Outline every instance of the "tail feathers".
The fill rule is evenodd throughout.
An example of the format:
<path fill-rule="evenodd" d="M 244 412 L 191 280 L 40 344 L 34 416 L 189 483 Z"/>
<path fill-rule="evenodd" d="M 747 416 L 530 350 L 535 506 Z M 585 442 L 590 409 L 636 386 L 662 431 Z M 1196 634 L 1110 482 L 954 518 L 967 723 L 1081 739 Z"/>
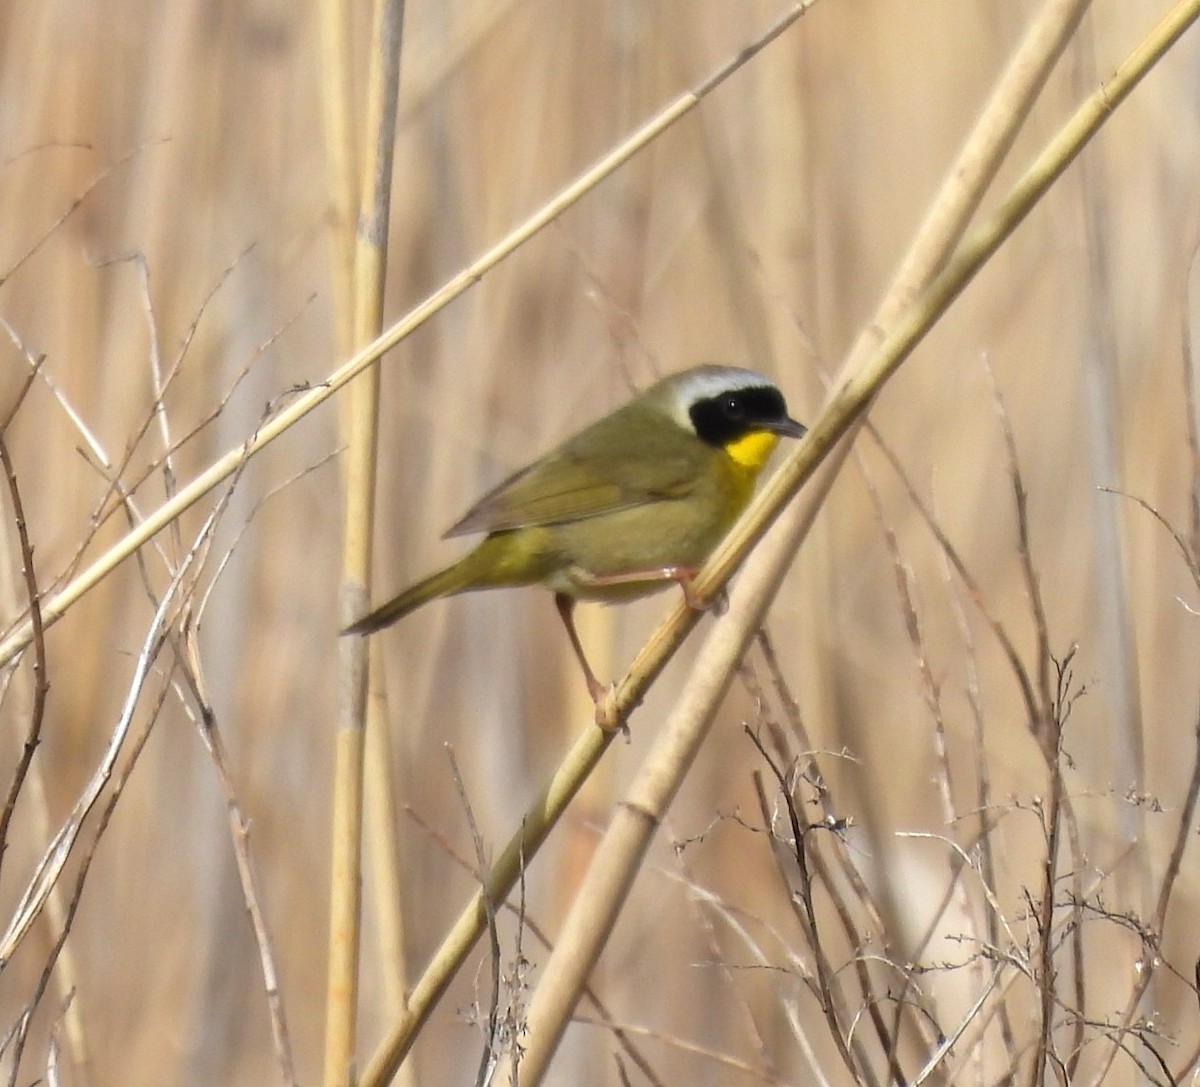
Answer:
<path fill-rule="evenodd" d="M 415 584 L 345 628 L 341 633 L 345 635 L 368 635 L 392 624 L 427 602 L 438 597 L 459 592 L 466 588 L 460 562 L 438 572 Z"/>

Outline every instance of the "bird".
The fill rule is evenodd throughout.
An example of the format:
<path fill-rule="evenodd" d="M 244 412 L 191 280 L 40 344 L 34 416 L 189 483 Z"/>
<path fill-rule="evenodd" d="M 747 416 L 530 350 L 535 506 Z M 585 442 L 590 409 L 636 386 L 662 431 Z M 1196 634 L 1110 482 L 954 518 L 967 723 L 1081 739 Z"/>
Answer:
<path fill-rule="evenodd" d="M 588 663 L 572 617 L 577 600 L 623 603 L 678 584 L 692 606 L 691 580 L 746 507 L 761 472 L 781 438 L 801 439 L 807 428 L 789 416 L 785 398 L 775 384 L 761 373 L 735 366 L 709 364 L 671 374 L 513 474 L 482 497 L 444 535 L 444 539 L 483 532 L 484 538 L 464 557 L 408 587 L 345 628 L 343 635 L 368 635 L 387 627 L 431 600 L 470 591 L 540 584 L 550 589 L 597 711 L 607 691 Z"/>

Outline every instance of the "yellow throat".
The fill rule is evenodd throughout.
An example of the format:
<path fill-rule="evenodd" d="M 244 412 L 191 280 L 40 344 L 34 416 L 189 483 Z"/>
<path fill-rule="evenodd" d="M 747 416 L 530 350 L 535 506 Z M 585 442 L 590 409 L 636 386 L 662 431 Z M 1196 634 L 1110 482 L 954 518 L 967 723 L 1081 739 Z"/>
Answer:
<path fill-rule="evenodd" d="M 751 472 L 757 474 L 762 468 L 770 455 L 778 444 L 779 436 L 771 431 L 763 430 L 754 430 L 724 445 L 725 451 L 737 464 Z"/>

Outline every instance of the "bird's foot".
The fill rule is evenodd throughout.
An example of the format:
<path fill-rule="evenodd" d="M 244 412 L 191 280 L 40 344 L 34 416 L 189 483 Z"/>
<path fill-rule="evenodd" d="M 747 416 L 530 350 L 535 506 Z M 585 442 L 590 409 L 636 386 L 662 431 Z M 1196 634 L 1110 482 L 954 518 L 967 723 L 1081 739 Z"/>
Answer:
<path fill-rule="evenodd" d="M 681 569 L 674 572 L 672 576 L 682 589 L 685 601 L 689 608 L 695 611 L 704 612 L 710 611 L 718 618 L 728 610 L 728 595 L 725 588 L 721 587 L 711 599 L 707 600 L 700 597 L 695 590 L 694 581 L 696 573 L 695 569 Z"/>
<path fill-rule="evenodd" d="M 626 718 L 619 709 L 616 698 L 617 684 L 613 682 L 607 686 L 597 684 L 595 690 L 589 685 L 595 707 L 595 723 L 606 735 L 619 731 L 623 733 L 627 741 L 631 738 Z"/>

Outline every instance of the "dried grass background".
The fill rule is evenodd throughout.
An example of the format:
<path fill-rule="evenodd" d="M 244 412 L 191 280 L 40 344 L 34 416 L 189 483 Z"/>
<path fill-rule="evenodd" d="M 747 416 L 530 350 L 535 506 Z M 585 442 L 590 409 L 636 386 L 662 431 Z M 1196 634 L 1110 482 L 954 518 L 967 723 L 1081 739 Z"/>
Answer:
<path fill-rule="evenodd" d="M 390 355 L 384 364 L 376 590 L 381 597 L 458 553 L 440 534 L 484 488 L 664 372 L 713 359 L 747 362 L 777 377 L 797 418 L 810 419 L 1036 5 L 978 0 L 825 0 L 677 126 Z M 164 496 L 153 359 L 175 374 L 162 401 L 182 481 L 251 435 L 270 409 L 335 366 L 318 24 L 312 8 L 275 4 L 9 2 L 0 7 L 0 318 L 0 412 L 9 410 L 37 354 L 43 367 L 7 433 L 43 594 L 118 537 L 127 522 L 65 404 L 75 410 L 145 513 Z M 1065 728 L 1066 770 L 1092 904 L 1083 929 L 1090 1019 L 1119 1018 L 1146 949 L 1130 919 L 1149 920 L 1195 759 L 1200 596 L 1167 530 L 1117 488 L 1143 499 L 1186 536 L 1194 490 L 1183 359 L 1192 324 L 1191 265 L 1200 234 L 1197 41 L 1193 31 L 1134 95 L 889 385 L 870 416 L 1033 671 L 1037 631 L 1020 566 L 1012 475 L 988 368 L 1014 434 L 1051 649 L 1086 687 Z M 1011 669 L 878 445 L 863 434 L 771 612 L 770 639 L 822 762 L 850 854 L 881 905 L 897 962 L 919 954 L 927 997 L 952 1024 L 974 997 L 968 921 L 953 905 L 928 947 L 915 949 L 950 878 L 954 854 L 932 833 L 971 846 L 977 822 L 946 824 L 937 789 L 936 730 L 919 669 L 937 686 L 957 810 L 972 813 L 981 771 L 993 797 L 998 909 L 1030 940 L 1044 849 L 1036 810 L 1048 781 Z M 408 4 L 387 289 L 389 320 L 436 287 L 644 118 L 753 38 L 778 5 L 692 0 L 659 4 Z M 242 809 L 302 1084 L 320 1078 L 324 1026 L 331 780 L 341 508 L 336 407 L 329 404 L 249 463 L 228 499 L 198 591 L 210 591 L 196 643 Z M 254 1084 L 278 1080 L 261 974 L 235 866 L 222 791 L 164 654 L 135 719 L 141 728 L 168 694 L 93 858 L 62 963 L 35 1020 L 19 1083 L 43 1070 L 68 981 L 87 1059 L 59 1070 L 67 1084 Z M 757 653 L 679 796 L 592 984 L 665 1082 L 809 1082 L 798 1023 L 829 1083 L 848 1083 L 803 977 L 810 964 L 763 832 L 752 775 L 766 766 L 740 725 L 759 720 L 753 689 L 772 680 Z M 485 844 L 497 850 L 590 712 L 547 593 L 527 589 L 435 603 L 382 636 L 394 750 L 407 952 L 415 973 L 474 887 L 472 837 L 443 745 L 452 744 Z M 116 725 L 154 609 L 137 564 L 128 561 L 45 634 L 50 694 L 35 762 L 45 785 L 45 823 L 30 783 L 15 812 L 0 870 L 0 916 L 7 918 L 50 834 L 67 816 Z M 528 874 L 526 911 L 552 938 L 593 845 L 686 675 L 692 637 Z M 1057 68 L 994 187 L 1001 193 L 1058 124 L 1163 12 L 1160 0 L 1101 0 Z M 1166 1064 L 1191 1076 L 1200 1030 L 1195 989 L 1197 860 L 1186 853 L 1161 954 L 1183 977 L 1162 973 L 1139 1012 L 1159 1030 Z M 421 1034 L 411 1064 L 417 1083 L 467 1082 L 484 1043 L 470 1012 L 487 986 L 483 946 Z M 619 675 L 668 605 L 658 597 L 617 611 L 590 610 L 582 625 L 600 674 Z M 33 994 L 59 926 L 44 915 L 0 974 L 0 1023 L 12 1023 Z M 576 1024 L 549 1075 L 554 1083 L 620 1082 L 609 1031 Z M 363 1060 L 395 1014 L 376 938 L 369 867 L 360 1028 Z M 6 782 L 25 738 L 33 681 L 29 654 L 5 686 L 0 767 Z M 2 613 L 15 625 L 26 607 L 15 522 L 5 503 Z M 1001 1079 L 1010 1057 L 995 1026 L 974 1070 L 985 1084 Z M 922 642 L 910 640 L 888 535 L 906 566 Z M 216 499 L 159 541 L 178 558 Z M 1008 1012 L 1026 1036 L 1033 989 L 1014 982 Z M 144 575 L 161 595 L 167 564 L 147 547 Z M 1138 1064 L 1120 1057 L 1105 1082 L 1133 1082 Z M 984 748 L 977 750 L 970 694 L 982 706 Z M 1079 1073 L 1104 1069 L 1096 1039 Z M 525 932 L 522 950 L 537 964 L 547 953 Z M 365 59 L 366 10 L 354 46 Z"/>

